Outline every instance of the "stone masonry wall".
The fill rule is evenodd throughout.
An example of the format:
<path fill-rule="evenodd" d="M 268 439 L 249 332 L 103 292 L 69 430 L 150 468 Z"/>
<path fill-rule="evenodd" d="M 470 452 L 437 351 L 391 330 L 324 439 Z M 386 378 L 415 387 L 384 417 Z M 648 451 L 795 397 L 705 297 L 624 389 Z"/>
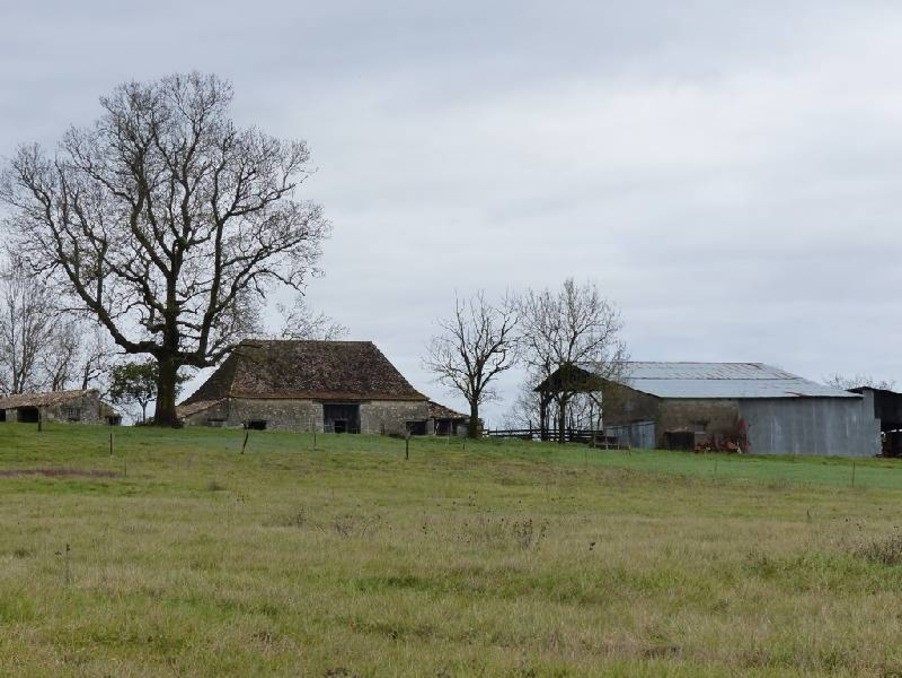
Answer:
<path fill-rule="evenodd" d="M 186 425 L 211 426 L 211 420 L 223 420 L 222 426 L 240 427 L 249 421 L 265 421 L 267 430 L 287 430 L 301 432 L 323 432 L 323 403 L 311 400 L 273 399 L 230 399 L 213 408 L 208 409 L 185 418 Z M 360 415 L 361 433 L 403 433 L 406 421 L 421 421 L 427 419 L 428 413 L 425 401 L 371 401 L 360 403 Z"/>
<path fill-rule="evenodd" d="M 616 394 L 616 398 L 607 398 L 603 404 L 603 418 L 605 426 L 621 426 L 640 421 L 653 421 L 657 419 L 659 407 L 661 401 L 656 397 L 629 388 L 621 387 Z"/>
<path fill-rule="evenodd" d="M 404 433 L 406 421 L 422 421 L 428 419 L 428 408 L 425 401 L 373 401 L 361 404 L 360 412 L 361 418 L 361 433 Z"/>
<path fill-rule="evenodd" d="M 321 432 L 323 428 L 323 404 L 308 400 L 274 399 L 230 399 L 229 410 L 225 424 L 229 426 L 240 426 L 249 421 L 265 421 L 267 430 L 285 430 L 301 432 L 314 431 Z"/>
<path fill-rule="evenodd" d="M 701 427 L 704 426 L 704 433 L 710 438 L 715 435 L 733 435 L 737 431 L 739 408 L 737 400 L 721 399 L 668 399 L 662 400 L 656 427 L 657 444 L 663 446 L 664 432 L 670 430 L 687 430 L 701 432 Z"/>
<path fill-rule="evenodd" d="M 101 401 L 96 397 L 86 396 L 70 400 L 63 404 L 54 406 L 40 407 L 42 421 L 49 422 L 81 423 L 88 424 L 108 424 L 107 418 L 101 415 Z M 69 410 L 78 409 L 78 419 L 69 419 Z"/>

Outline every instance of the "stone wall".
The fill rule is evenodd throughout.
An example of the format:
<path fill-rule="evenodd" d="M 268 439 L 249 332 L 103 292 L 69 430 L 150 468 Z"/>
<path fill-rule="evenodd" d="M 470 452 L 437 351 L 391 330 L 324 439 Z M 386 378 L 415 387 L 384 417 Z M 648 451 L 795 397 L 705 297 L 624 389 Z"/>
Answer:
<path fill-rule="evenodd" d="M 287 430 L 301 432 L 315 431 L 323 433 L 323 403 L 311 400 L 279 399 L 245 399 L 231 398 L 218 405 L 185 418 L 185 425 L 241 427 L 252 421 L 265 422 L 266 430 Z M 406 421 L 422 421 L 428 418 L 426 401 L 368 401 L 360 404 L 360 433 L 403 433 Z"/>
<path fill-rule="evenodd" d="M 639 421 L 657 421 L 661 400 L 654 396 L 625 387 L 619 387 L 615 398 L 604 397 L 603 406 L 603 420 L 605 426 L 622 426 Z"/>
<path fill-rule="evenodd" d="M 736 400 L 722 399 L 668 399 L 662 400 L 656 425 L 658 447 L 664 443 L 664 431 L 687 430 L 697 433 L 696 441 L 712 440 L 715 435 L 726 436 L 734 436 L 738 429 L 739 405 Z"/>
<path fill-rule="evenodd" d="M 88 395 L 70 400 L 60 405 L 40 407 L 42 421 L 47 422 L 79 423 L 96 425 L 100 424 L 105 425 L 109 423 L 100 400 L 95 396 Z M 11 413 L 7 413 L 9 419 Z M 14 415 L 11 419 L 17 419 Z"/>
<path fill-rule="evenodd" d="M 655 447 L 664 447 L 664 433 L 669 430 L 688 430 L 703 434 L 698 440 L 704 440 L 705 435 L 712 438 L 715 434 L 730 435 L 736 432 L 739 409 L 737 401 L 716 399 L 663 399 L 624 387 L 619 394 L 615 406 L 608 405 L 604 413 L 605 427 L 620 432 L 626 432 L 637 422 L 654 422 Z"/>
<path fill-rule="evenodd" d="M 425 421 L 428 417 L 428 409 L 426 401 L 372 401 L 361 404 L 360 412 L 361 416 L 361 431 L 367 433 L 403 433 L 406 429 L 406 421 Z"/>

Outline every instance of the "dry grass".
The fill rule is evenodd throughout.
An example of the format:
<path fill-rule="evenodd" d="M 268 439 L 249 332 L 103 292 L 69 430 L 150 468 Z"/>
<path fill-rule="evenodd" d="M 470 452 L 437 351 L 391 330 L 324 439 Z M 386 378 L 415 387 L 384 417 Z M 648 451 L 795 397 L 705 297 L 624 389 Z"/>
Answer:
<path fill-rule="evenodd" d="M 26 425 L 0 425 L 0 472 L 0 491 L 0 675 L 308 675 L 312 676 L 781 675 L 902 675 L 902 570 L 897 557 L 902 466 L 887 461 L 859 463 L 853 488 L 847 462 L 721 458 L 713 475 L 713 457 L 656 453 L 593 453 L 542 445 L 413 441 L 410 461 L 404 462 L 403 441 L 347 436 L 308 437 L 261 433 L 252 437 L 246 455 L 238 455 L 243 435 L 228 431 L 116 431 L 116 454 L 108 455 L 108 429 L 52 428 L 39 435 Z M 20 473 L 29 469 L 67 469 L 73 473 L 42 475 Z"/>

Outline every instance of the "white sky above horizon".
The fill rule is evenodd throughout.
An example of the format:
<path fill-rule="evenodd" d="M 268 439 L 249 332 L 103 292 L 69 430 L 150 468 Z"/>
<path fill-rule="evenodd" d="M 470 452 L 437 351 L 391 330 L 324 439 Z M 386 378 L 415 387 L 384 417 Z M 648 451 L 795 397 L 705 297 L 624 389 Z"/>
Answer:
<path fill-rule="evenodd" d="M 362 2 L 117 2 L 0 3 L 0 156 L 9 157 L 23 141 L 53 145 L 69 125 L 87 125 L 100 114 L 98 98 L 126 79 L 152 79 L 177 71 L 212 71 L 234 82 L 236 120 L 282 137 L 307 139 L 318 171 L 301 194 L 322 204 L 334 227 L 321 263 L 326 276 L 310 281 L 309 303 L 351 328 L 349 338 L 373 340 L 419 390 L 459 410 L 465 404 L 433 382 L 419 362 L 438 318 L 450 314 L 455 295 L 559 286 L 566 277 L 594 281 L 622 310 L 625 338 L 634 360 L 762 361 L 818 381 L 830 373 L 865 374 L 902 383 L 902 358 L 895 355 L 902 329 L 894 317 L 902 241 L 902 89 L 897 87 L 902 56 L 902 5 L 874 0 L 774 2 L 636 0 L 632 2 Z M 513 399 L 519 374 L 510 372 L 501 383 L 503 400 L 485 408 L 488 424 L 497 424 Z"/>

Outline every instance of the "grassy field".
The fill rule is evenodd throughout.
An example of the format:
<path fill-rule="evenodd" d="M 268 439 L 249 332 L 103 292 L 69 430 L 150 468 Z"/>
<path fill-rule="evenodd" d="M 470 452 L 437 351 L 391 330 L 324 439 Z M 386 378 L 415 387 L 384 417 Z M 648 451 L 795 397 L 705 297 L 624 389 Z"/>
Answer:
<path fill-rule="evenodd" d="M 242 431 L 115 429 L 112 456 L 107 428 L 1 424 L 0 446 L 0 675 L 307 675 L 311 676 L 796 675 L 902 676 L 902 462 L 764 458 L 656 452 L 604 452 L 523 442 L 412 440 L 407 460 L 404 441 L 383 437 L 298 435 L 253 431 L 242 455 Z"/>

